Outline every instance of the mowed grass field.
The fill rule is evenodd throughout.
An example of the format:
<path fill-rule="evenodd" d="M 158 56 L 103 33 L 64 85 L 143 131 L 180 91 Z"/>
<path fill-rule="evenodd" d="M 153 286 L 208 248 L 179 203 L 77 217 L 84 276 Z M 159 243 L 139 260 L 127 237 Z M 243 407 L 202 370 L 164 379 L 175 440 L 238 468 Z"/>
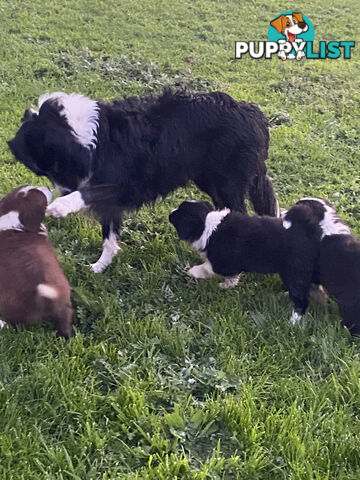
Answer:
<path fill-rule="evenodd" d="M 236 289 L 221 292 L 218 279 L 197 282 L 187 277 L 185 270 L 200 260 L 195 252 L 178 240 L 167 216 L 185 198 L 207 198 L 191 186 L 127 218 L 122 234 L 122 252 L 103 275 L 92 274 L 87 265 L 97 259 L 101 251 L 100 225 L 78 214 L 62 220 L 48 218 L 45 223 L 73 289 L 75 337 L 67 342 L 56 337 L 50 326 L 38 326 L 22 332 L 7 328 L 0 332 L 0 480 L 220 479 L 271 480 L 359 480 L 360 472 L 360 341 L 341 328 L 336 303 L 323 306 L 312 304 L 300 327 L 290 327 L 291 306 L 277 276 L 246 275 Z M 258 103 L 271 121 L 271 144 L 268 165 L 282 208 L 306 195 L 327 197 L 360 236 L 360 54 L 357 46 L 350 59 L 285 62 L 278 60 L 234 60 L 234 40 L 266 40 L 270 19 L 293 7 L 308 15 L 315 27 L 315 46 L 319 40 L 359 40 L 359 0 L 305 1 L 297 5 L 284 2 L 234 1 L 76 0 L 1 0 L 0 7 L 0 195 L 21 184 L 46 184 L 15 161 L 6 146 L 18 127 L 23 113 L 44 91 L 80 92 L 94 98 L 110 99 L 126 95 L 155 93 L 167 86 L 203 91 L 221 89 L 237 98 Z"/>

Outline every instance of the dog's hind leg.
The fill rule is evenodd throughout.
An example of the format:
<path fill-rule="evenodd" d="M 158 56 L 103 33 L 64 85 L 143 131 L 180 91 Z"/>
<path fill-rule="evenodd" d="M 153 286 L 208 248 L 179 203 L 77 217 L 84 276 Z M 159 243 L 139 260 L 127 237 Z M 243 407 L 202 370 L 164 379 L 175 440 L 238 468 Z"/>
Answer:
<path fill-rule="evenodd" d="M 259 215 L 266 215 L 278 217 L 280 216 L 280 211 L 279 206 L 273 187 L 272 183 L 270 179 L 264 172 L 255 176 L 250 186 L 249 191 L 249 196 L 252 203 L 254 207 L 255 212 Z"/>
<path fill-rule="evenodd" d="M 96 273 L 100 273 L 104 271 L 108 265 L 110 265 L 114 257 L 116 256 L 120 249 L 118 242 L 119 236 L 119 232 L 121 221 L 119 217 L 118 220 L 114 220 L 107 222 L 102 223 L 103 246 L 103 250 L 101 255 L 97 262 L 91 265 L 91 269 Z"/>

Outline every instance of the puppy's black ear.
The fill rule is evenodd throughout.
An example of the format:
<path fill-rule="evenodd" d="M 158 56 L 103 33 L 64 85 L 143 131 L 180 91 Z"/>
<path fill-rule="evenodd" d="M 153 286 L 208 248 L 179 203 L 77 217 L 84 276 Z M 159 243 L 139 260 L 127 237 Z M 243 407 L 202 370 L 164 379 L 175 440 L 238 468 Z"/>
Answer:
<path fill-rule="evenodd" d="M 23 123 L 27 121 L 33 120 L 34 118 L 38 116 L 38 112 L 30 108 L 31 109 L 26 110 L 21 120 L 22 124 Z"/>
<path fill-rule="evenodd" d="M 314 214 L 313 209 L 308 205 L 301 203 L 300 204 L 294 205 L 286 214 L 283 220 L 283 225 L 285 229 L 290 229 L 296 227 L 301 227 L 310 234 L 314 234 L 319 228 L 319 221 L 318 217 Z"/>

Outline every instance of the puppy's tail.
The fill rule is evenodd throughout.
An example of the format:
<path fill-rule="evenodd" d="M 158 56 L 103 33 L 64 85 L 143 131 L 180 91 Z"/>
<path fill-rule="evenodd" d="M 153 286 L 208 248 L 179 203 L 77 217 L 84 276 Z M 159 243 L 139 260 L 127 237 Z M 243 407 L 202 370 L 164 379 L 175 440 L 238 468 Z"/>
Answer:
<path fill-rule="evenodd" d="M 276 217 L 280 217 L 280 211 L 279 206 L 271 180 L 267 175 L 261 173 L 256 176 L 253 181 L 249 189 L 249 196 L 252 203 L 254 207 L 255 211 L 258 215 L 267 215 Z"/>

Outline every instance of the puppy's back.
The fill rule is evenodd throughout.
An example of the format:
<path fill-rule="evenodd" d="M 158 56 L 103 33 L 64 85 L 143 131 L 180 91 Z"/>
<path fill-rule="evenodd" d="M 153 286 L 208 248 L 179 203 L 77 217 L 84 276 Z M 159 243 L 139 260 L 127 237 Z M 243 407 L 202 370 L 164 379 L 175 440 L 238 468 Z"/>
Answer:
<path fill-rule="evenodd" d="M 350 290 L 352 290 L 351 295 L 355 295 L 353 289 L 357 286 L 357 295 L 360 299 L 360 241 L 352 235 L 344 235 L 333 235 L 327 236 L 321 241 L 320 248 L 319 267 L 321 283 L 326 287 L 330 294 L 336 297 L 346 295 L 350 295 Z"/>
<path fill-rule="evenodd" d="M 59 264 L 53 248 L 45 235 L 12 231 L 0 232 L 0 302 L 4 316 L 4 320 L 12 324 L 22 324 L 26 325 L 39 322 L 47 318 L 54 320 L 59 335 L 70 336 L 72 329 L 72 312 L 70 296 L 70 286 Z"/>

